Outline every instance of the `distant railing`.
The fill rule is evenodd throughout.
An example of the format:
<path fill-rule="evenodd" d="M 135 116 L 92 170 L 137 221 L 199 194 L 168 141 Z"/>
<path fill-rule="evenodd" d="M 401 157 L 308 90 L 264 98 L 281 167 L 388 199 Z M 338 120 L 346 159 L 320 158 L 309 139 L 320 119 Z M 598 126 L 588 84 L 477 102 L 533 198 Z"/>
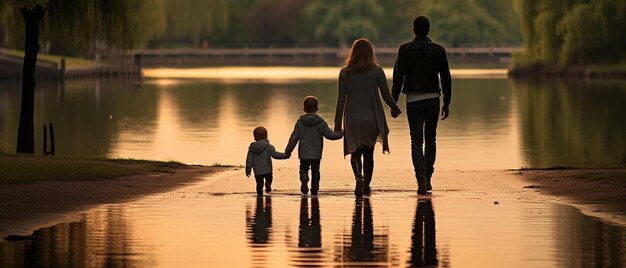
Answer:
<path fill-rule="evenodd" d="M 251 56 L 265 56 L 269 57 L 278 56 L 326 56 L 330 55 L 342 58 L 349 52 L 348 48 L 331 48 L 327 47 L 309 48 L 299 48 L 246 48 L 224 49 L 150 49 L 132 52 L 135 55 L 140 55 L 143 57 L 183 57 L 192 56 L 217 57 L 240 56 L 244 57 Z M 449 55 L 459 55 L 463 56 L 476 55 L 495 56 L 493 55 L 504 56 L 510 56 L 521 49 L 517 47 L 454 47 L 445 49 Z M 381 47 L 375 49 L 378 56 L 395 56 L 399 48 L 391 47 Z"/>
<path fill-rule="evenodd" d="M 109 63 L 102 61 L 96 61 L 90 64 L 75 65 L 67 67 L 65 58 L 60 58 L 58 62 L 44 59 L 39 56 L 36 63 L 37 69 L 37 76 L 43 78 L 66 79 L 74 79 L 100 77 L 121 76 L 140 77 L 141 73 L 141 68 L 140 61 L 136 61 L 132 57 L 129 65 Z M 0 79 L 19 79 L 21 76 L 23 61 L 23 56 L 10 53 L 8 49 L 0 48 Z"/>

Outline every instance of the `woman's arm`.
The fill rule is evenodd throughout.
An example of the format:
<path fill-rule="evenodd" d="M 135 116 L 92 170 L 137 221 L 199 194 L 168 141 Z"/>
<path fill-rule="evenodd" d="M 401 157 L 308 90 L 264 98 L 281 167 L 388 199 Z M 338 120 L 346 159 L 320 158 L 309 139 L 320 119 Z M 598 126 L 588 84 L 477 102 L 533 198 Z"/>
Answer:
<path fill-rule="evenodd" d="M 338 94 L 336 108 L 335 121 L 334 119 L 335 125 L 335 130 L 341 130 L 342 128 L 342 123 L 345 106 L 347 90 L 347 86 L 342 72 L 341 71 L 339 76 L 338 83 Z"/>

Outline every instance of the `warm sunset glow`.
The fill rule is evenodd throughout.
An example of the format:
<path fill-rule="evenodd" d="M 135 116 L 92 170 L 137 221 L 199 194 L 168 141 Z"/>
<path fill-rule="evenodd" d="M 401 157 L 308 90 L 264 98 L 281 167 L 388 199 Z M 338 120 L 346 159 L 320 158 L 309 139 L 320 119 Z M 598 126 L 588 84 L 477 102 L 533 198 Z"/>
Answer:
<path fill-rule="evenodd" d="M 187 69 L 173 68 L 166 68 L 144 69 L 143 75 L 148 78 L 154 78 L 158 79 L 173 78 L 208 79 L 227 80 L 242 80 L 265 81 L 280 82 L 298 80 L 322 80 L 337 79 L 340 67 L 209 67 L 207 68 L 191 68 Z M 457 77 L 505 77 L 507 73 L 507 69 L 452 69 L 452 76 Z M 392 68 L 385 68 L 385 72 L 388 79 L 391 79 L 393 71 Z"/>

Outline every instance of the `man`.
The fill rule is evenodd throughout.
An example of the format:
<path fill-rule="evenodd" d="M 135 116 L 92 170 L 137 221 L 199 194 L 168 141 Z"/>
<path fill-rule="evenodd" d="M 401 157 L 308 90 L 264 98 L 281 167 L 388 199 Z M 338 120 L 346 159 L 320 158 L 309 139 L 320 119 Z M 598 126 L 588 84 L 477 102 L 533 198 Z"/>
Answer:
<path fill-rule="evenodd" d="M 418 16 L 413 21 L 413 31 L 416 37 L 411 41 L 400 46 L 394 68 L 393 77 L 392 96 L 397 103 L 401 91 L 406 94 L 408 123 L 410 127 L 412 159 L 418 186 L 418 194 L 425 194 L 432 189 L 431 180 L 433 172 L 436 153 L 436 130 L 439 116 L 440 96 L 443 92 L 443 105 L 441 109 L 441 120 L 447 119 L 449 112 L 449 106 L 451 99 L 451 78 L 445 48 L 431 41 L 427 36 L 430 29 L 429 19 L 423 16 Z M 438 83 L 441 79 L 441 89 Z M 395 118 L 398 114 L 392 114 Z M 424 150 L 422 147 L 425 140 Z"/>

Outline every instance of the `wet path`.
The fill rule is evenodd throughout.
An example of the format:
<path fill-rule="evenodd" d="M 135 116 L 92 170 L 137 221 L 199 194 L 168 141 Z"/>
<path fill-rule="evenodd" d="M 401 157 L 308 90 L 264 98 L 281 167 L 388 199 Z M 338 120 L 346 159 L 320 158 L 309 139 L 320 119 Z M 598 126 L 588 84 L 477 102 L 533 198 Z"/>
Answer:
<path fill-rule="evenodd" d="M 33 241 L 0 242 L 0 266 L 97 266 L 232 267 L 265 266 L 269 267 L 386 266 L 436 265 L 443 267 L 506 267 L 556 267 L 589 266 L 622 267 L 626 255 L 626 229 L 584 215 L 572 207 L 529 199 L 517 182 L 496 176 L 497 172 L 473 172 L 443 171 L 435 183 L 436 193 L 427 197 L 417 197 L 413 192 L 414 186 L 404 171 L 380 170 L 374 185 L 374 196 L 356 201 L 351 194 L 351 181 L 348 172 L 337 170 L 324 170 L 319 198 L 303 197 L 296 193 L 295 168 L 276 171 L 273 195 L 259 199 L 253 194 L 254 182 L 242 176 L 243 170 L 231 171 L 207 178 L 200 183 L 171 192 L 121 204 L 104 205 L 76 215 L 74 221 L 36 230 Z"/>

